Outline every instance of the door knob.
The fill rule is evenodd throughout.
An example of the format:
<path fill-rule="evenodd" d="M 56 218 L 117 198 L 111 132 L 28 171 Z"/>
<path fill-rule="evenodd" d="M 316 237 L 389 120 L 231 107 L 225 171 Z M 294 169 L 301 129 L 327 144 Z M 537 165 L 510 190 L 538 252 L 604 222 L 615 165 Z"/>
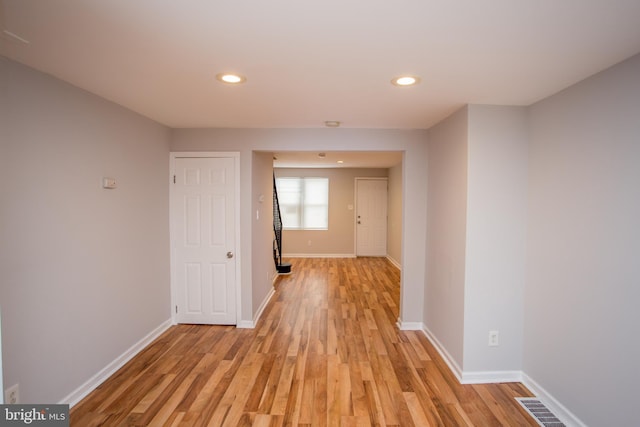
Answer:
<path fill-rule="evenodd" d="M 233 252 L 229 251 L 229 253 L 228 251 L 226 255 L 229 259 L 233 258 L 234 255 Z"/>

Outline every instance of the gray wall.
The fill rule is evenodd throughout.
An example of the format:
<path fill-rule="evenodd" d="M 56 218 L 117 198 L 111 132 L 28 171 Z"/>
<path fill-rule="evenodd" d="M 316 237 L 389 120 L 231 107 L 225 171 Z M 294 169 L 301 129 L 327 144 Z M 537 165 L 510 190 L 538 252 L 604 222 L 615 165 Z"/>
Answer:
<path fill-rule="evenodd" d="M 640 351 L 638 303 L 640 299 L 640 164 L 640 55 L 535 104 L 530 109 L 529 185 L 527 276 L 525 295 L 524 371 L 590 426 L 638 424 L 636 397 Z"/>
<path fill-rule="evenodd" d="M 402 163 L 388 169 L 388 217 L 387 240 L 387 254 L 390 259 L 401 267 L 402 251 L 402 237 L 403 225 L 402 221 L 403 209 L 403 183 L 402 179 L 403 171 Z"/>
<path fill-rule="evenodd" d="M 2 320 L 1 322 L 2 317 L 2 313 L 0 311 L 0 404 L 4 404 L 4 391 L 3 378 L 2 357 Z"/>
<path fill-rule="evenodd" d="M 523 293 L 525 274 L 527 148 L 526 108 L 518 107 L 468 105 L 430 130 L 429 151 L 427 269 L 425 325 L 451 356 L 462 381 L 481 381 L 499 376 L 506 379 L 518 376 L 522 366 Z M 500 345 L 495 347 L 488 347 L 488 337 L 491 330 L 499 331 Z"/>
<path fill-rule="evenodd" d="M 150 332 L 170 318 L 168 184 L 169 132 L 167 128 L 61 81 L 0 57 L 0 81 L 2 85 L 3 125 L 1 165 L 0 260 L 0 301 L 2 312 L 2 326 L 4 383 L 7 387 L 19 382 L 21 402 L 54 403 L 64 398 Z M 114 190 L 101 189 L 102 176 L 117 178 L 119 187 Z"/>
<path fill-rule="evenodd" d="M 0 171 L 4 169 L 6 165 L 6 161 L 8 153 L 8 144 L 4 141 L 7 141 L 9 136 L 8 131 L 8 107 L 9 103 L 8 96 L 9 70 L 7 66 L 4 62 L 0 62 L 0 167 Z M 2 350 L 2 309 L 2 282 L 0 282 L 0 404 L 4 403 L 4 392 Z M 0 181 L 0 239 L 4 233 L 2 228 L 2 219 L 5 210 L 4 206 L 5 202 L 4 184 Z M 4 61 L 1 57 L 0 61 Z"/>
<path fill-rule="evenodd" d="M 464 370 L 468 372 L 481 371 L 519 371 L 522 367 L 522 350 L 523 296 L 525 276 L 527 157 L 527 139 L 526 108 L 520 107 L 469 105 L 468 110 L 468 141 L 467 236 L 466 241 Z M 499 346 L 488 347 L 488 335 L 491 330 L 499 331 Z"/>
<path fill-rule="evenodd" d="M 640 55 L 527 108 L 469 105 L 429 130 L 427 277 L 425 289 L 425 325 L 443 346 L 466 381 L 468 374 L 523 373 L 526 382 L 589 425 L 632 425 L 637 421 L 633 400 L 636 383 L 635 366 L 640 357 L 636 303 L 640 295 L 640 273 L 637 255 L 640 251 L 640 191 L 640 169 L 637 164 L 640 157 Z M 500 330 L 500 347 L 487 347 L 488 330 Z"/>
<path fill-rule="evenodd" d="M 283 254 L 288 255 L 330 255 L 355 256 L 354 244 L 355 240 L 355 177 L 387 177 L 388 169 L 346 168 L 310 168 L 306 169 L 284 168 L 275 168 L 276 177 L 329 177 L 329 230 L 284 230 L 283 235 Z M 352 210 L 348 210 L 348 205 L 352 205 Z"/>
<path fill-rule="evenodd" d="M 273 238 L 274 234 L 273 229 L 273 153 L 255 152 L 252 155 L 252 210 L 253 214 L 252 225 L 252 261 L 251 265 L 252 269 L 253 290 L 252 295 L 252 308 L 251 312 L 253 317 L 273 288 L 273 281 L 276 271 L 272 253 Z"/>
<path fill-rule="evenodd" d="M 430 332 L 443 346 L 458 366 L 458 370 L 462 369 L 463 357 L 464 321 L 465 253 L 466 231 L 468 129 L 468 111 L 466 106 L 429 130 L 428 161 L 428 186 L 422 190 L 428 197 L 427 231 L 427 280 L 425 285 L 424 306 L 424 324 Z"/>

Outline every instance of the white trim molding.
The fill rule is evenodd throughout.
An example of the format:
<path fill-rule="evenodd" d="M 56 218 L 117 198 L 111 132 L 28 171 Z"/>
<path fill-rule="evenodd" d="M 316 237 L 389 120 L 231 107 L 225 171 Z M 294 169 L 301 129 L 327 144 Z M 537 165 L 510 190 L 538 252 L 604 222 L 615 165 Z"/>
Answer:
<path fill-rule="evenodd" d="M 396 260 L 394 258 L 387 254 L 386 256 L 387 260 L 393 264 L 397 269 L 401 271 L 402 269 L 401 264 Z"/>
<path fill-rule="evenodd" d="M 447 365 L 454 375 L 459 382 L 462 383 L 462 370 L 458 364 L 448 352 L 446 349 L 424 324 L 423 323 L 421 329 L 427 338 L 434 346 Z"/>
<path fill-rule="evenodd" d="M 587 427 L 584 423 L 541 386 L 525 373 L 521 371 L 485 371 L 468 372 L 463 371 L 443 346 L 423 323 L 422 330 L 425 335 L 434 346 L 449 368 L 461 384 L 480 384 L 510 382 L 521 382 L 526 387 L 542 402 L 568 427 Z M 398 323 L 401 323 L 400 318 Z"/>
<path fill-rule="evenodd" d="M 422 330 L 425 335 L 434 346 L 440 355 L 461 384 L 482 384 L 512 382 L 522 382 L 522 371 L 464 371 L 453 358 L 430 330 L 424 324 Z"/>
<path fill-rule="evenodd" d="M 302 253 L 296 254 L 283 254 L 283 258 L 356 258 L 356 254 L 324 254 Z"/>
<path fill-rule="evenodd" d="M 403 319 L 398 318 L 397 323 L 398 329 L 407 331 L 414 330 L 418 330 L 418 331 L 422 330 L 423 324 L 420 322 L 405 322 L 401 320 Z"/>
<path fill-rule="evenodd" d="M 157 338 L 173 325 L 172 319 L 168 319 L 153 330 L 136 343 L 101 370 L 79 387 L 61 400 L 58 404 L 69 404 L 70 408 L 74 406 L 107 379 L 150 344 Z"/>
<path fill-rule="evenodd" d="M 266 296 L 259 307 L 254 316 L 252 321 L 243 320 L 239 321 L 236 327 L 240 329 L 254 329 L 263 313 L 263 312 L 266 307 L 268 303 L 275 293 L 275 289 L 271 288 L 270 292 Z"/>
<path fill-rule="evenodd" d="M 577 416 L 570 411 L 546 390 L 530 377 L 526 373 L 522 373 L 522 383 L 558 418 L 568 427 L 588 427 Z"/>
<path fill-rule="evenodd" d="M 475 371 L 477 372 L 462 371 L 461 384 L 476 384 L 499 383 L 518 382 L 522 382 L 522 371 Z"/>
<path fill-rule="evenodd" d="M 236 324 L 236 328 L 241 329 L 254 329 L 255 327 L 255 325 L 253 321 L 251 320 L 241 320 Z"/>

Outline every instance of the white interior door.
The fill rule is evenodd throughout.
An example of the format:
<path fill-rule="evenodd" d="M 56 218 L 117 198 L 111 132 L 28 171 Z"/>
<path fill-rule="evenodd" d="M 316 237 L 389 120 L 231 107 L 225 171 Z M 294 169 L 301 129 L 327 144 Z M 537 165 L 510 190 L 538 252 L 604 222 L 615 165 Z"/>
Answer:
<path fill-rule="evenodd" d="M 173 162 L 174 175 L 171 196 L 172 250 L 172 286 L 175 309 L 175 319 L 177 323 L 218 324 L 236 324 L 236 229 L 236 182 L 235 159 L 231 157 L 174 157 Z"/>
<path fill-rule="evenodd" d="M 387 179 L 372 179 L 356 178 L 356 256 L 387 256 Z"/>

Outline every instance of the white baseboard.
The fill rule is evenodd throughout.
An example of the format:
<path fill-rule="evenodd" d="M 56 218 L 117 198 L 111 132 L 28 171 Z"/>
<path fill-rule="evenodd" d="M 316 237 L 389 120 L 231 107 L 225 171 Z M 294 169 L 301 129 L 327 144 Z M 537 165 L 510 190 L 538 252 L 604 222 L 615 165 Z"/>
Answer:
<path fill-rule="evenodd" d="M 398 318 L 397 325 L 400 330 L 407 330 L 405 331 L 414 330 L 422 330 L 423 323 L 419 322 L 405 322 Z"/>
<path fill-rule="evenodd" d="M 422 331 L 429 340 L 434 346 L 449 368 L 460 383 L 462 383 L 462 370 L 457 363 L 435 336 L 426 326 L 427 325 L 422 324 Z"/>
<path fill-rule="evenodd" d="M 461 384 L 483 384 L 513 382 L 522 382 L 522 371 L 463 371 L 458 364 L 430 330 L 423 324 L 422 331 L 431 342 Z"/>
<path fill-rule="evenodd" d="M 237 322 L 236 327 L 236 328 L 241 329 L 254 329 L 255 327 L 254 322 L 249 320 L 241 320 Z"/>
<path fill-rule="evenodd" d="M 258 322 L 263 313 L 264 310 L 271 299 L 275 293 L 275 290 L 272 286 L 270 290 L 268 293 L 265 297 L 255 314 L 253 319 L 254 327 Z"/>
<path fill-rule="evenodd" d="M 499 383 L 518 382 L 522 382 L 522 371 L 478 371 L 474 372 L 464 371 L 462 373 L 461 384 L 480 384 Z"/>
<path fill-rule="evenodd" d="M 354 254 L 325 254 L 303 253 L 295 253 L 291 254 L 283 254 L 283 258 L 354 258 L 357 256 Z"/>
<path fill-rule="evenodd" d="M 440 355 L 461 384 L 485 384 L 511 382 L 522 382 L 522 371 L 463 371 L 458 364 L 434 335 L 424 324 L 422 331 L 432 343 Z"/>
<path fill-rule="evenodd" d="M 61 404 L 69 404 L 71 408 L 80 401 L 123 366 L 169 328 L 173 325 L 172 320 L 168 319 L 140 340 L 100 371 L 71 393 L 59 402 Z"/>
<path fill-rule="evenodd" d="M 521 382 L 540 400 L 568 427 L 588 427 L 584 423 L 534 380 L 522 371 L 481 371 L 475 372 L 463 371 L 443 346 L 424 324 L 422 330 L 423 332 L 431 342 L 461 384 L 480 384 L 510 382 Z"/>
<path fill-rule="evenodd" d="M 401 265 L 399 262 L 389 255 L 387 255 L 386 258 L 397 268 L 401 271 L 402 270 Z"/>
<path fill-rule="evenodd" d="M 570 411 L 546 390 L 524 372 L 522 375 L 522 382 L 532 393 L 568 427 L 586 427 L 586 424 L 582 422 L 579 418 Z"/>
<path fill-rule="evenodd" d="M 244 329 L 254 329 L 256 325 L 268 303 L 274 294 L 276 289 L 271 288 L 269 292 L 264 299 L 253 317 L 253 321 L 242 320 L 237 323 L 236 327 Z"/>

